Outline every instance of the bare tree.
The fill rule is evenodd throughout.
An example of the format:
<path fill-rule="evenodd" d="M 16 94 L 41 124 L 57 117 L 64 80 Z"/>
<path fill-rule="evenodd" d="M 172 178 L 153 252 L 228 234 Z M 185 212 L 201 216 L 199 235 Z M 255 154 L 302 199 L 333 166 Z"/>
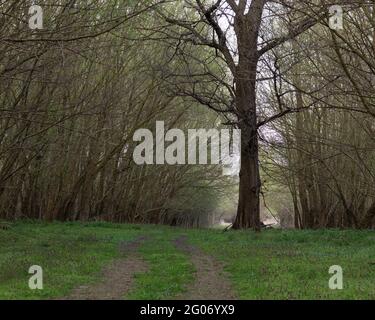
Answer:
<path fill-rule="evenodd" d="M 165 34 L 167 38 L 176 40 L 176 53 L 186 54 L 188 59 L 199 60 L 206 65 L 203 69 L 217 84 L 209 94 L 195 83 L 200 80 L 191 68 L 186 68 L 188 78 L 197 80 L 184 94 L 190 95 L 200 103 L 224 114 L 229 118 L 229 122 L 242 130 L 240 183 L 238 208 L 234 228 L 249 228 L 260 229 L 260 199 L 261 181 L 259 171 L 259 148 L 258 135 L 260 127 L 273 120 L 292 112 L 289 108 L 263 119 L 259 119 L 259 105 L 257 105 L 257 94 L 259 63 L 270 51 L 288 41 L 295 38 L 312 27 L 319 21 L 328 16 L 328 7 L 320 3 L 316 5 L 291 1 L 243 0 L 192 1 L 184 0 L 183 5 L 172 2 L 174 9 L 180 11 L 172 13 L 171 3 L 157 10 L 168 26 L 163 25 L 163 29 L 153 30 Z M 213 69 L 207 66 L 208 57 L 199 57 L 191 48 L 186 51 L 186 46 L 205 46 L 211 48 L 211 59 L 217 59 L 218 66 L 224 63 L 228 71 L 217 75 L 217 68 Z M 284 17 L 295 11 L 300 12 L 299 17 L 291 23 L 286 23 Z M 227 89 L 227 100 L 225 103 L 222 95 L 218 97 L 218 85 Z M 285 31 L 276 34 L 266 25 L 276 23 L 280 29 Z"/>

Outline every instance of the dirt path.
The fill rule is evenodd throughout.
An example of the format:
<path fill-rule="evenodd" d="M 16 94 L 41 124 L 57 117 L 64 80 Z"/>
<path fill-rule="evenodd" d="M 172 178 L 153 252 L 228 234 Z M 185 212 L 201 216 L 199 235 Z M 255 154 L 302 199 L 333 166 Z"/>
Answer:
<path fill-rule="evenodd" d="M 196 269 L 196 278 L 193 284 L 192 284 L 187 288 L 187 292 L 176 297 L 177 300 L 233 300 L 237 298 L 234 293 L 230 282 L 227 278 L 227 276 L 223 269 L 223 265 L 218 261 L 212 257 L 204 253 L 200 249 L 188 244 L 186 235 L 175 239 L 175 246 L 179 249 L 189 254 Z"/>
<path fill-rule="evenodd" d="M 130 242 L 120 242 L 119 247 L 120 253 L 126 255 L 126 258 L 116 260 L 112 263 L 104 268 L 102 272 L 102 280 L 100 283 L 86 286 L 81 286 L 77 288 L 67 297 L 63 298 L 65 300 L 119 300 L 124 299 L 124 296 L 132 289 L 134 280 L 134 274 L 147 271 L 148 267 L 145 261 L 141 259 L 140 255 L 137 252 L 138 247 L 146 240 L 146 237 L 140 237 Z"/>

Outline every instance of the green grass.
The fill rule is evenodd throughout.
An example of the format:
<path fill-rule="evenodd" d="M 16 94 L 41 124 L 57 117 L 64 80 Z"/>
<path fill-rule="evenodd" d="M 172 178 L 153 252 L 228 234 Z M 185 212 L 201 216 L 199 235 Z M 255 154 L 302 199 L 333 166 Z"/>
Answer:
<path fill-rule="evenodd" d="M 44 299 L 62 297 L 81 284 L 91 283 L 99 280 L 100 271 L 103 266 L 118 256 L 117 243 L 135 238 L 141 231 L 128 226 L 119 228 L 113 225 L 101 226 L 80 224 L 60 224 L 18 223 L 8 230 L 0 230 L 0 299 Z M 44 290 L 30 290 L 27 283 L 30 276 L 27 271 L 31 265 L 40 265 L 43 269 Z"/>
<path fill-rule="evenodd" d="M 224 233 L 216 232 L 203 233 L 194 231 L 190 233 L 190 240 L 210 254 L 216 256 L 226 264 L 226 269 L 241 299 L 375 299 L 375 231 L 343 231 L 335 230 L 313 231 L 293 231 L 271 230 L 258 234 L 247 232 L 236 232 L 232 231 Z M 327 285 L 331 276 L 328 271 L 331 265 L 340 265 L 343 269 L 344 290 L 330 290 Z"/>
<path fill-rule="evenodd" d="M 190 261 L 187 255 L 176 249 L 173 243 L 175 236 L 175 231 L 164 227 L 153 231 L 151 240 L 141 247 L 140 251 L 144 259 L 148 262 L 150 269 L 148 273 L 141 273 L 136 275 L 136 288 L 128 295 L 128 299 L 160 300 L 165 299 L 172 299 L 179 293 L 185 291 L 187 284 L 193 280 L 194 267 Z"/>
<path fill-rule="evenodd" d="M 100 271 L 103 266 L 119 256 L 118 246 L 120 242 L 135 239 L 141 235 L 148 235 L 149 239 L 138 250 L 149 265 L 149 272 L 136 274 L 135 286 L 126 298 L 135 299 L 170 299 L 183 292 L 187 285 L 193 281 L 194 268 L 186 254 L 175 248 L 171 241 L 182 234 L 188 234 L 189 241 L 223 262 L 239 298 L 244 299 L 375 299 L 375 231 L 342 231 L 336 230 L 314 231 L 291 231 L 273 230 L 260 233 L 211 230 L 185 230 L 174 228 L 151 226 L 121 225 L 102 223 L 55 223 L 51 224 L 18 222 L 14 224 L 7 230 L 0 230 L 0 299 L 46 299 L 67 296 L 72 289 L 81 285 L 99 281 Z M 28 268 L 32 265 L 42 265 L 44 273 L 44 290 L 31 291 L 28 287 Z M 344 271 L 344 289 L 332 291 L 328 287 L 328 281 L 331 276 L 328 272 L 330 265 L 341 265 Z"/>

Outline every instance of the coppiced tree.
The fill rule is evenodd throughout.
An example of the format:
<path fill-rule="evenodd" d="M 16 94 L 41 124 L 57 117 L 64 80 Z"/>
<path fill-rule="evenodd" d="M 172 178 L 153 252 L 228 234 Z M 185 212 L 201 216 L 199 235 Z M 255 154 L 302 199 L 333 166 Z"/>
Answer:
<path fill-rule="evenodd" d="M 293 59 L 284 54 L 286 48 L 282 48 L 274 55 L 274 94 L 269 103 L 277 109 L 286 104 L 298 111 L 295 116 L 282 119 L 269 129 L 277 133 L 270 143 L 270 152 L 277 160 L 268 158 L 275 170 L 276 181 L 287 186 L 292 195 L 296 228 L 317 228 L 334 227 L 373 228 L 374 213 L 373 209 L 374 141 L 371 132 L 373 125 L 373 91 L 370 84 L 373 79 L 373 73 L 367 62 L 373 54 L 373 27 L 371 27 L 373 5 L 362 2 L 360 6 L 347 6 L 344 23 L 345 31 L 336 31 L 322 26 L 314 29 L 298 39 L 289 49 L 293 50 Z"/>
<path fill-rule="evenodd" d="M 140 20 L 144 23 L 144 14 L 156 5 L 157 1 L 142 2 L 134 1 L 68 1 L 64 2 L 46 1 L 42 4 L 44 15 L 44 29 L 31 31 L 28 27 L 27 14 L 30 5 L 29 1 L 6 1 L 2 6 L 0 37 L 0 106 L 1 110 L 0 129 L 0 217 L 7 219 L 27 218 L 51 220 L 105 220 L 118 222 L 182 224 L 189 226 L 200 226 L 208 223 L 209 216 L 213 213 L 219 188 L 224 185 L 217 166 L 205 170 L 184 166 L 175 167 L 163 166 L 139 166 L 134 163 L 132 156 L 134 148 L 133 135 L 139 127 L 154 130 L 155 120 L 164 120 L 168 125 L 193 128 L 212 118 L 208 111 L 200 115 L 201 122 L 195 120 L 190 113 L 189 103 L 180 98 L 169 95 L 155 70 L 158 65 L 166 63 L 165 48 L 156 43 L 148 44 L 131 40 L 140 32 L 136 28 Z M 188 211 L 184 191 L 188 189 L 190 206 Z M 206 195 L 207 202 L 202 201 L 202 194 Z M 192 201 L 200 196 L 200 203 Z"/>

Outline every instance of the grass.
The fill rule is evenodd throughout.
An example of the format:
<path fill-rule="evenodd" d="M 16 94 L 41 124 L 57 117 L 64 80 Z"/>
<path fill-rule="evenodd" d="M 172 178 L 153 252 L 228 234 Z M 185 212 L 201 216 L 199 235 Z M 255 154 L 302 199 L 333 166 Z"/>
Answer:
<path fill-rule="evenodd" d="M 212 232 L 208 233 L 194 232 L 190 233 L 190 240 L 210 254 L 225 262 L 228 273 L 241 299 L 375 299 L 375 231 L 343 231 L 335 230 L 313 231 L 291 231 L 273 230 L 257 234 L 250 232 L 230 232 L 224 233 Z M 327 285 L 331 276 L 328 271 L 331 265 L 340 265 L 343 269 L 344 290 L 330 290 Z"/>
<path fill-rule="evenodd" d="M 139 250 L 143 257 L 148 263 L 150 267 L 149 272 L 137 274 L 135 279 L 136 287 L 128 296 L 129 299 L 153 300 L 172 299 L 178 294 L 185 291 L 186 285 L 194 279 L 193 274 L 195 270 L 188 257 L 183 253 L 175 248 L 173 241 L 175 237 L 175 232 L 171 229 L 163 227 L 164 228 L 156 229 L 152 233 L 152 239 L 143 246 Z"/>
<path fill-rule="evenodd" d="M 273 230 L 260 233 L 211 230 L 185 230 L 174 228 L 151 226 L 121 225 L 102 223 L 55 223 L 51 224 L 18 222 L 13 224 L 8 230 L 0 230 L 0 299 L 45 299 L 62 297 L 78 286 L 99 281 L 101 268 L 112 260 L 119 257 L 118 246 L 120 242 L 135 239 L 141 235 L 148 235 L 149 239 L 138 250 L 149 265 L 149 272 L 136 274 L 135 286 L 126 298 L 135 299 L 170 299 L 181 293 L 194 278 L 194 268 L 186 254 L 179 251 L 171 241 L 182 234 L 187 234 L 191 242 L 209 254 L 224 262 L 228 275 L 239 298 L 244 299 L 375 299 L 375 233 L 371 231 L 342 231 L 336 230 L 314 231 L 291 231 Z M 44 290 L 31 291 L 28 287 L 28 268 L 32 265 L 42 265 L 44 274 Z M 344 290 L 329 290 L 328 281 L 331 276 L 328 272 L 330 265 L 341 265 L 344 271 Z"/>
<path fill-rule="evenodd" d="M 61 224 L 17 223 L 8 230 L 0 230 L 0 299 L 44 299 L 61 297 L 67 294 L 78 285 L 98 281 L 101 268 L 119 255 L 115 245 L 120 241 L 136 238 L 140 231 L 129 227 L 119 228 L 115 226 L 98 227 L 94 225 L 76 224 Z M 44 290 L 30 290 L 27 283 L 30 276 L 27 271 L 31 265 L 39 265 L 43 267 L 44 283 Z"/>

